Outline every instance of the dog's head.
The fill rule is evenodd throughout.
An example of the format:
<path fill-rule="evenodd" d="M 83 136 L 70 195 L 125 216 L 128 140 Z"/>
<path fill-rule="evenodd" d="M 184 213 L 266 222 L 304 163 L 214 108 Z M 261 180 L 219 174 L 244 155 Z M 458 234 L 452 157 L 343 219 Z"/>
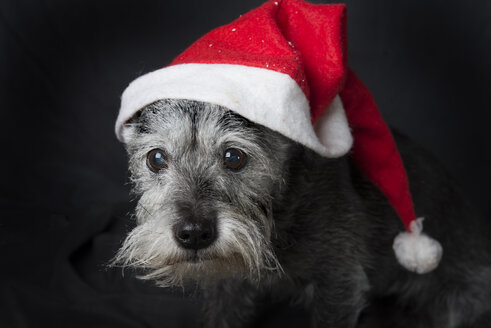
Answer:
<path fill-rule="evenodd" d="M 204 282 L 211 278 L 237 276 L 258 280 L 262 271 L 282 270 L 271 247 L 270 238 L 273 229 L 272 200 L 280 197 L 286 171 L 284 166 L 287 161 L 291 142 L 281 135 L 254 123 L 220 106 L 193 101 L 179 100 L 162 100 L 148 106 L 128 123 L 124 131 L 135 194 L 139 197 L 136 213 L 137 227 L 129 234 L 115 259 L 116 263 L 147 270 L 144 278 L 156 280 L 161 285 L 181 285 L 188 279 Z"/>

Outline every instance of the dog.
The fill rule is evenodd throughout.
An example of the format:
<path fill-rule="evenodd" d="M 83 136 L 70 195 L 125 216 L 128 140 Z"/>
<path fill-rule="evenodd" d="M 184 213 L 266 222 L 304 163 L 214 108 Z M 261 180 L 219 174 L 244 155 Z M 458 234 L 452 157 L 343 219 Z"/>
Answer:
<path fill-rule="evenodd" d="M 432 272 L 420 275 L 407 271 L 396 261 L 392 248 L 393 239 L 404 227 L 383 194 L 357 170 L 349 154 L 339 158 L 326 158 L 270 129 L 252 122 L 222 106 L 199 101 L 164 99 L 148 105 L 130 120 L 124 132 L 134 193 L 139 198 L 135 213 L 137 225 L 129 234 L 114 260 L 118 265 L 145 270 L 142 279 L 151 279 L 161 286 L 184 286 L 197 283 L 203 291 L 204 302 L 202 321 L 203 327 L 244 327 L 252 324 L 257 313 L 256 304 L 266 297 L 300 303 L 311 313 L 312 327 L 488 327 L 491 316 L 491 259 L 490 224 L 481 218 L 464 199 L 443 168 L 428 154 L 398 132 L 393 134 L 407 170 L 416 210 L 425 215 L 425 230 L 441 242 L 445 251 L 440 265 Z"/>

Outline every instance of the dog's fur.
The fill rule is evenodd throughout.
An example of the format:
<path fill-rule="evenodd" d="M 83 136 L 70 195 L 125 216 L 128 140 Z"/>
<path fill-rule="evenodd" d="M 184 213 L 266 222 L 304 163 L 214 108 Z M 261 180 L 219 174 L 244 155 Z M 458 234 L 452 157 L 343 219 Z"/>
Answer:
<path fill-rule="evenodd" d="M 253 123 L 220 106 L 185 100 L 162 100 L 148 106 L 129 123 L 125 131 L 135 194 L 140 197 L 136 210 L 137 227 L 130 233 L 115 259 L 118 264 L 146 269 L 144 278 L 154 280 L 162 286 L 184 285 L 196 281 L 204 290 L 203 324 L 207 327 L 228 327 L 245 326 L 253 322 L 256 303 L 268 294 L 279 300 L 287 298 L 303 303 L 311 312 L 313 325 L 317 327 L 487 327 L 491 313 L 490 225 L 483 220 L 465 203 L 447 175 L 427 154 L 396 133 L 395 137 L 407 170 L 417 214 L 425 217 L 425 231 L 443 244 L 444 254 L 439 267 L 429 274 L 420 275 L 406 271 L 396 261 L 392 248 L 394 237 L 405 229 L 382 194 L 356 170 L 348 155 L 337 159 L 327 159 L 267 128 Z M 173 235 L 173 227 L 186 216 L 215 220 L 218 237 L 210 247 L 196 251 L 180 248 Z M 223 164 L 223 152 L 230 147 L 241 149 L 249 156 L 245 167 L 239 171 L 228 170 Z M 168 154 L 168 167 L 156 173 L 147 168 L 147 152 L 159 147 Z"/>

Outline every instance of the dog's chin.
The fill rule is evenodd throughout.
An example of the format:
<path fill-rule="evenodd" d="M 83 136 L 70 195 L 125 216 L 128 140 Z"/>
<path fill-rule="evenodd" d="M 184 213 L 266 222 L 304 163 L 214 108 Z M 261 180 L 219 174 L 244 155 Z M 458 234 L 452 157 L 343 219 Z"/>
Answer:
<path fill-rule="evenodd" d="M 153 280 L 160 286 L 166 287 L 177 286 L 184 287 L 185 285 L 194 284 L 205 286 L 218 280 L 232 278 L 236 278 L 253 280 L 257 280 L 259 276 L 257 272 L 253 272 L 248 268 L 244 261 L 240 256 L 234 255 L 226 257 L 207 254 L 205 255 L 198 252 L 193 252 L 187 256 L 173 261 L 168 261 L 160 266 L 149 269 L 147 273 L 139 278 Z"/>

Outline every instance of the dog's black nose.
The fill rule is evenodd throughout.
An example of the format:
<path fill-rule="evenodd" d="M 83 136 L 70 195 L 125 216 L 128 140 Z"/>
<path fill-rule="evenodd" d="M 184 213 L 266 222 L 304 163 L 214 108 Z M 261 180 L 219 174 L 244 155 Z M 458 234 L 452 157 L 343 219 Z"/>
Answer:
<path fill-rule="evenodd" d="M 174 227 L 174 234 L 177 241 L 183 248 L 196 250 L 205 248 L 211 245 L 216 238 L 216 232 L 215 223 L 210 220 L 193 220 L 193 222 L 185 221 L 178 224 Z"/>

